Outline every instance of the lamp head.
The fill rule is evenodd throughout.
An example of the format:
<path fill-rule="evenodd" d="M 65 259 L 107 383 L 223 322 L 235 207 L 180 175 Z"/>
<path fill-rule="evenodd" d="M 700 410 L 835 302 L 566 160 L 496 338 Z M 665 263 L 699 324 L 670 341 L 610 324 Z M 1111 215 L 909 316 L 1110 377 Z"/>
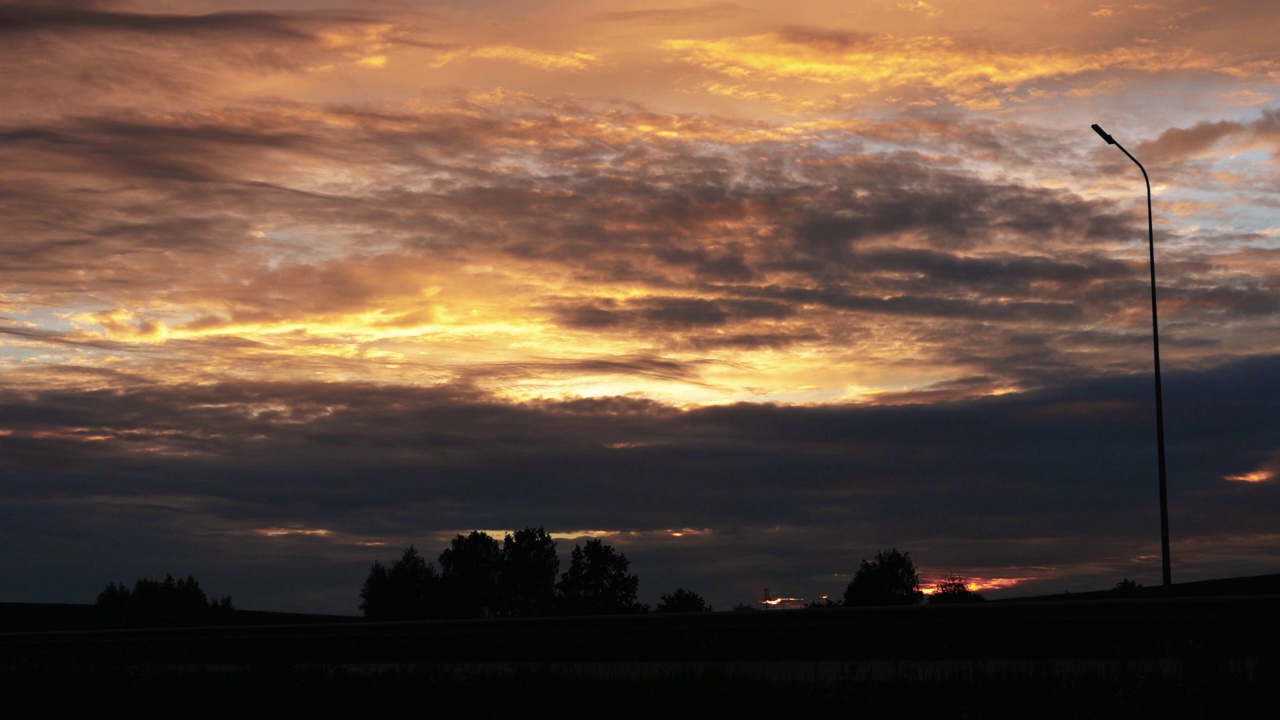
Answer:
<path fill-rule="evenodd" d="M 1113 146 L 1117 142 L 1097 124 L 1093 124 L 1091 127 L 1097 134 L 1109 144 Z"/>

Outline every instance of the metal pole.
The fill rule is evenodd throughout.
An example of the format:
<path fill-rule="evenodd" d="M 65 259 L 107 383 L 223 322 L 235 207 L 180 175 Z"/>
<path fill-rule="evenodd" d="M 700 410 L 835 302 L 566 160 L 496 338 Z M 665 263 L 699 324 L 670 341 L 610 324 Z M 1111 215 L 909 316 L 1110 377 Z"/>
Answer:
<path fill-rule="evenodd" d="M 1101 129 L 1099 125 L 1095 124 L 1091 126 L 1108 144 L 1114 145 L 1139 167 L 1143 175 L 1146 186 L 1148 218 L 1150 283 L 1151 291 L 1152 323 L 1157 431 L 1159 488 L 1161 527 L 1162 570 L 1163 586 L 1171 585 L 1171 574 L 1167 498 L 1165 443 L 1158 330 L 1152 201 L 1151 186 L 1147 172 L 1140 162 L 1111 136 Z"/>

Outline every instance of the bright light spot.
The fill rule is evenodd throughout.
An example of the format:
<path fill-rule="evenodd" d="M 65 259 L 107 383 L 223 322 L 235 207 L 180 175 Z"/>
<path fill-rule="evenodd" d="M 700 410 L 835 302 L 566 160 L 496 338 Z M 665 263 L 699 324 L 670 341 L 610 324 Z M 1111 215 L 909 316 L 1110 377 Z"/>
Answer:
<path fill-rule="evenodd" d="M 1021 577 L 1014 577 L 1010 578 L 1000 577 L 987 578 L 981 577 L 963 577 L 967 589 L 973 592 L 978 592 L 1003 589 L 1017 586 L 1022 583 L 1037 578 Z M 921 592 L 926 595 L 933 595 L 937 590 L 937 585 L 947 579 L 947 577 L 932 578 L 921 578 Z"/>
<path fill-rule="evenodd" d="M 571 540 L 584 537 L 595 538 L 611 537 L 619 534 L 619 531 L 591 529 L 560 532 L 549 532 L 548 534 L 554 539 L 567 539 Z"/>
<path fill-rule="evenodd" d="M 325 529 L 283 528 L 278 527 L 276 528 L 264 528 L 255 530 L 256 533 L 270 537 L 293 535 L 330 536 L 332 531 Z"/>
<path fill-rule="evenodd" d="M 1268 470 L 1259 470 L 1248 473 L 1237 475 L 1225 476 L 1224 480 L 1251 483 L 1256 483 L 1268 481 L 1274 478 L 1275 472 Z"/>
<path fill-rule="evenodd" d="M 713 530 L 709 528 L 700 528 L 702 529 L 684 527 L 677 529 L 668 529 L 667 533 L 672 537 L 699 537 L 713 534 Z"/>

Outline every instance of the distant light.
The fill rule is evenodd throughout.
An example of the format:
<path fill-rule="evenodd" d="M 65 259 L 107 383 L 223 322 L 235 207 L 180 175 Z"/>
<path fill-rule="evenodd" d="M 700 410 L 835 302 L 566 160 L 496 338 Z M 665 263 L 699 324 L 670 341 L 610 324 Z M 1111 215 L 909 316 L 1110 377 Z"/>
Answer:
<path fill-rule="evenodd" d="M 1248 473 L 1237 475 L 1225 476 L 1224 479 L 1230 481 L 1253 483 L 1263 482 L 1271 480 L 1275 477 L 1275 472 L 1268 470 L 1258 470 Z"/>
<path fill-rule="evenodd" d="M 286 528 L 277 527 L 275 528 L 262 528 L 255 531 L 257 534 L 273 537 L 294 535 L 313 536 L 327 536 L 332 534 L 332 530 L 324 529 Z"/>

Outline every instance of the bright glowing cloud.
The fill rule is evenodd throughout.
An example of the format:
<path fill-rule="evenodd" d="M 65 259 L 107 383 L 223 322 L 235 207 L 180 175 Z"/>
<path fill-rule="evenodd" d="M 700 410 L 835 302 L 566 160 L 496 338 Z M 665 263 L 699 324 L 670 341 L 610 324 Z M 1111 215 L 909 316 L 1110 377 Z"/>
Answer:
<path fill-rule="evenodd" d="M 1247 473 L 1225 476 L 1224 479 L 1229 481 L 1249 483 L 1260 483 L 1269 481 L 1274 479 L 1275 475 L 1274 471 L 1268 470 L 1258 470 Z"/>

